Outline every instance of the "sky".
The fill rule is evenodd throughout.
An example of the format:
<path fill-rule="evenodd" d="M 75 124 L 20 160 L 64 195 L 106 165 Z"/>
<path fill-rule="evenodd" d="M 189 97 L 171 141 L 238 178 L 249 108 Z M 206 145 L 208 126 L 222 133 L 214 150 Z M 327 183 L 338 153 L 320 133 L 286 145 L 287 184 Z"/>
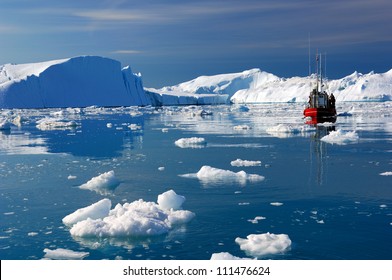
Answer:
<path fill-rule="evenodd" d="M 328 78 L 341 78 L 356 71 L 363 73 L 374 71 L 378 73 L 386 72 L 392 68 L 392 1 L 388 0 L 231 0 L 90 0 L 0 0 L 0 65 L 8 63 L 30 63 L 86 55 L 96 55 L 119 60 L 123 66 L 130 65 L 133 71 L 142 73 L 144 86 L 157 88 L 190 80 L 199 76 L 238 72 L 254 68 L 258 68 L 281 77 L 307 76 L 309 72 L 309 53 L 313 73 L 316 51 L 326 55 L 326 70 Z"/>

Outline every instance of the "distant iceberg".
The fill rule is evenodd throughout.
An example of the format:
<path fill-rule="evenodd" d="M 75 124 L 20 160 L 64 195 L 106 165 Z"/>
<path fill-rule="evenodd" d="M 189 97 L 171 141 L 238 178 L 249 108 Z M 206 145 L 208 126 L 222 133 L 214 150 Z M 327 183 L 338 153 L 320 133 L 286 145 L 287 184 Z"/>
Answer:
<path fill-rule="evenodd" d="M 238 73 L 223 74 L 210 76 L 202 76 L 187 82 L 172 86 L 167 86 L 160 89 L 153 89 L 149 88 L 145 89 L 154 104 L 159 105 L 180 105 L 191 104 L 242 103 L 289 102 L 307 102 L 310 90 L 314 81 L 314 77 L 300 77 L 282 78 L 256 68 Z M 388 101 L 392 101 L 392 70 L 385 73 L 379 74 L 372 72 L 367 74 L 363 74 L 356 72 L 341 79 L 327 81 L 327 90 L 335 95 L 337 102 L 348 101 L 376 101 L 381 102 Z"/>
<path fill-rule="evenodd" d="M 141 106 L 150 104 L 144 92 L 140 74 L 133 74 L 129 66 L 122 69 L 119 61 L 106 58 L 95 56 L 83 56 L 66 59 L 49 61 L 48 62 L 25 64 L 7 64 L 0 67 L 0 108 L 44 108 L 63 107 L 114 106 Z"/>

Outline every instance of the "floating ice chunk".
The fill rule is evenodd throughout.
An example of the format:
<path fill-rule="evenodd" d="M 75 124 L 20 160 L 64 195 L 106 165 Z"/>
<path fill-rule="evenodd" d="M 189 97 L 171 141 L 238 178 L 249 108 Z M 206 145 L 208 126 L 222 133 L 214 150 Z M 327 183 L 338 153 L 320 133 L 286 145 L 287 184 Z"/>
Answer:
<path fill-rule="evenodd" d="M 74 129 L 81 125 L 73 121 L 65 121 L 61 119 L 55 118 L 50 118 L 46 117 L 42 119 L 37 121 L 37 123 L 36 127 L 41 130 L 61 130 Z"/>
<path fill-rule="evenodd" d="M 29 232 L 27 235 L 31 237 L 38 235 L 38 232 Z"/>
<path fill-rule="evenodd" d="M 158 168 L 159 171 L 164 171 L 165 169 L 165 167 L 163 166 L 159 167 Z"/>
<path fill-rule="evenodd" d="M 392 176 L 392 171 L 388 171 L 386 172 L 380 173 L 381 176 Z"/>
<path fill-rule="evenodd" d="M 113 124 L 112 123 L 108 123 L 106 124 L 107 128 L 112 128 L 113 126 Z"/>
<path fill-rule="evenodd" d="M 261 216 L 257 216 L 253 219 L 249 219 L 248 221 L 254 224 L 257 224 L 258 222 L 258 221 L 266 219 L 266 217 Z"/>
<path fill-rule="evenodd" d="M 231 165 L 237 167 L 246 166 L 244 167 L 255 166 L 261 166 L 261 161 L 253 161 L 237 159 L 233 161 L 231 161 Z"/>
<path fill-rule="evenodd" d="M 79 260 L 84 258 L 88 256 L 90 254 L 87 252 L 78 252 L 66 249 L 61 249 L 61 248 L 53 250 L 49 249 L 45 248 L 47 249 L 44 249 L 44 254 L 45 252 L 44 258 L 48 259 L 57 260 Z"/>
<path fill-rule="evenodd" d="M 165 234 L 176 225 L 180 224 L 184 224 L 190 221 L 196 214 L 186 210 L 163 209 L 162 206 L 152 202 L 146 202 L 140 199 L 131 203 L 117 204 L 114 209 L 110 210 L 105 216 L 97 218 L 86 218 L 73 225 L 70 231 L 71 235 L 83 237 L 115 237 L 138 236 L 148 236 Z M 170 206 L 179 206 L 181 201 L 186 199 L 170 192 L 161 195 L 160 202 L 165 203 Z"/>
<path fill-rule="evenodd" d="M 77 178 L 78 177 L 74 175 L 70 175 L 66 178 L 69 180 L 73 180 Z"/>
<path fill-rule="evenodd" d="M 281 206 L 284 204 L 280 202 L 271 202 L 270 205 L 275 206 Z"/>
<path fill-rule="evenodd" d="M 288 235 L 284 234 L 273 234 L 268 232 L 263 234 L 252 234 L 248 235 L 246 239 L 238 237 L 234 240 L 239 246 L 240 244 L 240 249 L 246 252 L 246 254 L 254 257 L 258 257 L 271 254 L 277 254 L 286 252 L 290 247 L 292 243 Z"/>
<path fill-rule="evenodd" d="M 345 132 L 340 129 L 336 131 L 332 131 L 327 135 L 321 138 L 320 140 L 329 143 L 333 144 L 342 145 L 358 142 L 359 138 L 358 134 L 354 131 L 349 132 Z"/>
<path fill-rule="evenodd" d="M 205 146 L 206 145 L 206 141 L 204 138 L 200 137 L 192 137 L 190 138 L 182 138 L 175 141 L 175 145 L 181 148 L 200 148 Z"/>
<path fill-rule="evenodd" d="M 227 252 L 222 252 L 220 253 L 213 253 L 210 260 L 252 260 L 249 258 L 242 258 L 234 256 L 231 254 Z"/>
<path fill-rule="evenodd" d="M 105 198 L 89 206 L 79 209 L 63 218 L 62 221 L 65 225 L 70 226 L 87 219 L 97 219 L 105 217 L 108 215 L 111 207 L 111 202 L 109 199 Z"/>
<path fill-rule="evenodd" d="M 112 171 L 106 172 L 98 176 L 91 179 L 87 182 L 78 188 L 91 190 L 103 195 L 110 193 L 110 191 L 115 189 L 120 183 L 120 181 L 116 178 L 113 169 Z"/>
<path fill-rule="evenodd" d="M 203 166 L 197 173 L 193 174 L 185 174 L 180 176 L 184 177 L 193 178 L 197 178 L 204 183 L 208 184 L 210 183 L 214 184 L 218 183 L 237 182 L 244 184 L 248 181 L 255 182 L 260 181 L 264 181 L 265 177 L 260 175 L 254 174 L 248 174 L 244 171 L 234 172 L 229 170 L 225 170 L 208 166 Z"/>
<path fill-rule="evenodd" d="M 162 209 L 169 210 L 171 209 L 176 210 L 180 209 L 182 205 L 185 201 L 185 197 L 180 195 L 177 195 L 173 190 L 169 190 L 169 191 L 159 195 L 157 200 L 158 204 Z"/>
<path fill-rule="evenodd" d="M 139 125 L 135 124 L 131 124 L 128 126 L 131 130 L 135 130 L 133 131 L 137 130 L 141 130 L 143 128 Z"/>

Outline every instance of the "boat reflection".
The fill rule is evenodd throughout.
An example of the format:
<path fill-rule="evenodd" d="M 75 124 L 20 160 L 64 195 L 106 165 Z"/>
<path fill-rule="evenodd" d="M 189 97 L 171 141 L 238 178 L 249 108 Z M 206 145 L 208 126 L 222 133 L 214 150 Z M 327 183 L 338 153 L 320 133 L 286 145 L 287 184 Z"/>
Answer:
<path fill-rule="evenodd" d="M 310 163 L 309 184 L 312 185 L 315 183 L 319 186 L 322 186 L 325 182 L 327 177 L 328 157 L 329 159 L 328 152 L 328 144 L 321 140 L 321 138 L 327 135 L 332 131 L 335 131 L 335 126 L 326 125 L 322 125 L 318 124 L 320 125 L 315 125 L 316 129 L 315 133 L 311 135 L 310 140 L 309 157 Z"/>

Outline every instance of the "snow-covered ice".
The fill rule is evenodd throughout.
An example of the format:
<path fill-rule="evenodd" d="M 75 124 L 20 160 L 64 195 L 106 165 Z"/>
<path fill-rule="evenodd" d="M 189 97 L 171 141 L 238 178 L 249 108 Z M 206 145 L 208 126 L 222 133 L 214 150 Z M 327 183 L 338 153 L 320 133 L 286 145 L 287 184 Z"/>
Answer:
<path fill-rule="evenodd" d="M 82 208 L 79 209 L 63 218 L 62 221 L 64 224 L 70 226 L 87 219 L 97 219 L 106 217 L 109 213 L 111 206 L 111 202 L 109 199 L 105 198 L 89 206 Z"/>
<path fill-rule="evenodd" d="M 52 250 L 45 247 L 44 251 L 45 255 L 44 254 L 44 259 L 61 260 L 79 260 L 83 259 L 88 256 L 89 256 L 89 252 L 80 252 L 67 249 L 64 249 L 60 248 Z"/>
<path fill-rule="evenodd" d="M 284 234 L 274 234 L 269 232 L 262 234 L 252 234 L 248 235 L 246 239 L 238 237 L 234 240 L 239 245 L 241 250 L 245 251 L 246 254 L 255 257 L 261 257 L 266 255 L 283 253 L 290 249 L 292 243 L 288 235 Z"/>
<path fill-rule="evenodd" d="M 247 181 L 254 182 L 263 181 L 266 177 L 256 174 L 248 174 L 244 171 L 234 172 L 229 170 L 225 170 L 205 165 L 201 167 L 199 171 L 196 173 L 185 174 L 181 175 L 182 177 L 195 178 L 199 179 L 201 181 L 206 184 L 210 184 L 210 183 L 214 184 L 228 182 L 237 182 L 241 184 L 246 184 Z"/>
<path fill-rule="evenodd" d="M 87 182 L 79 186 L 80 189 L 85 189 L 97 192 L 104 195 L 109 193 L 117 187 L 120 183 L 121 182 L 117 179 L 113 170 L 103 173 L 98 176 L 94 177 Z"/>
<path fill-rule="evenodd" d="M 70 232 L 72 236 L 87 237 L 114 237 L 137 236 L 146 236 L 159 235 L 167 233 L 175 226 L 189 222 L 196 214 L 186 210 L 173 210 L 180 208 L 185 200 L 185 198 L 176 194 L 174 191 L 171 190 L 160 195 L 158 199 L 159 203 L 147 202 L 140 199 L 130 203 L 118 204 L 111 210 L 106 213 L 107 207 L 103 213 L 98 208 L 97 213 L 93 213 L 96 206 L 92 206 L 86 207 L 92 210 L 92 215 L 96 214 L 97 218 L 91 218 L 87 215 L 79 216 L 76 214 L 80 209 L 75 212 L 72 222 L 79 221 L 76 223 L 72 223 L 65 217 L 67 225 L 72 225 Z"/>
<path fill-rule="evenodd" d="M 331 144 L 344 145 L 352 143 L 356 143 L 359 141 L 359 137 L 357 133 L 354 131 L 347 131 L 347 132 L 340 129 L 336 130 L 338 131 L 332 131 L 327 135 L 321 138 L 320 140 Z"/>
<path fill-rule="evenodd" d="M 205 139 L 206 138 L 198 137 L 192 137 L 190 138 L 182 138 L 175 141 L 175 145 L 181 148 L 200 148 L 205 147 L 207 143 Z"/>

